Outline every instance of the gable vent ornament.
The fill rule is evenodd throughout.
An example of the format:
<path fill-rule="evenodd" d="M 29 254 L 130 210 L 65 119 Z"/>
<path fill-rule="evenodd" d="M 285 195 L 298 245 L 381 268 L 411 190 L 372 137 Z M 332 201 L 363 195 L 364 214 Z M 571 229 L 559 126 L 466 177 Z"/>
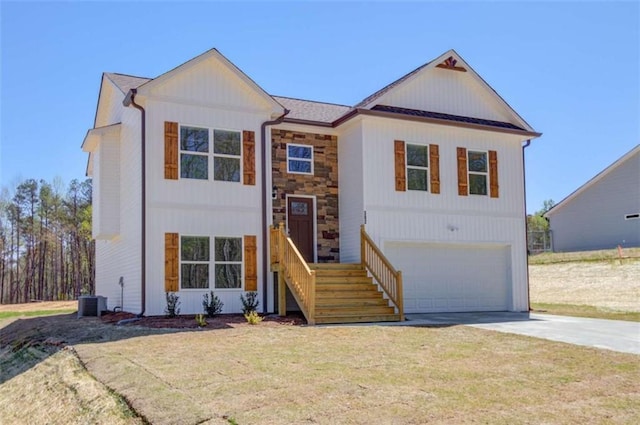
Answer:
<path fill-rule="evenodd" d="M 457 59 L 453 58 L 453 56 L 449 56 L 445 61 L 435 66 L 439 68 L 465 72 L 467 71 L 466 68 L 456 66 L 457 62 Z"/>

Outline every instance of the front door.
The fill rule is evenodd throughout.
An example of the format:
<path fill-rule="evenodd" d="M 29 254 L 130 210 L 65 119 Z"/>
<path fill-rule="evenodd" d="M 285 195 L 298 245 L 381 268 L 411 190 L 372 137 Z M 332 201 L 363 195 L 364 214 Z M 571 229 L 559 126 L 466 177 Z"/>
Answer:
<path fill-rule="evenodd" d="M 287 197 L 287 215 L 289 235 L 306 261 L 310 263 L 314 261 L 314 222 L 313 205 L 314 203 L 312 198 L 292 197 Z"/>

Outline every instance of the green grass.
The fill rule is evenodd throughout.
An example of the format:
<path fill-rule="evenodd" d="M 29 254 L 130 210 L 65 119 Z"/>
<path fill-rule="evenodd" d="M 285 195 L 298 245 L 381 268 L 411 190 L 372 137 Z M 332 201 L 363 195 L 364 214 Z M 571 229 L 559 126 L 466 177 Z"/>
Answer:
<path fill-rule="evenodd" d="M 4 319 L 16 317 L 33 317 L 54 315 L 61 314 L 66 314 L 71 313 L 77 311 L 76 309 L 61 309 L 57 310 L 50 310 L 28 311 L 24 311 L 20 312 L 16 311 L 10 311 L 0 312 L 0 319 Z"/>
<path fill-rule="evenodd" d="M 601 319 L 620 320 L 640 322 L 640 312 L 634 312 L 620 311 L 587 305 L 562 304 L 544 303 L 532 303 L 531 305 L 533 312 L 541 312 L 550 314 L 580 317 L 595 318 Z"/>
<path fill-rule="evenodd" d="M 615 261 L 628 262 L 640 261 L 640 248 L 624 248 L 622 251 L 622 257 L 621 259 L 618 251 L 617 248 L 606 250 L 588 251 L 559 253 L 549 252 L 529 256 L 529 264 L 533 265 L 548 264 L 571 262 Z"/>

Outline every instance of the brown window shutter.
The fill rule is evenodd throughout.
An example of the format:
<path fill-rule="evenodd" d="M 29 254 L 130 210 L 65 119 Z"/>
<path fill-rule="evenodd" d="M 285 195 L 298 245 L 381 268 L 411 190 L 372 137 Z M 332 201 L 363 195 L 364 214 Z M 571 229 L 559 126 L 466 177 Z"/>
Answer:
<path fill-rule="evenodd" d="M 246 185 L 256 185 L 255 156 L 255 132 L 245 130 L 242 132 L 243 136 L 243 183 Z"/>
<path fill-rule="evenodd" d="M 498 166 L 497 152 L 490 149 L 489 154 L 489 168 L 490 190 L 490 198 L 498 198 L 499 196 Z"/>
<path fill-rule="evenodd" d="M 169 122 L 165 121 L 164 125 L 165 153 L 164 151 L 165 159 L 165 169 L 164 171 L 165 179 L 169 179 L 178 180 L 178 122 Z"/>
<path fill-rule="evenodd" d="M 395 140 L 394 144 L 395 162 L 395 187 L 396 191 L 406 191 L 406 172 L 405 149 L 405 142 L 400 140 Z"/>
<path fill-rule="evenodd" d="M 256 235 L 244 235 L 244 250 L 245 272 L 245 291 L 257 291 L 257 250 Z"/>
<path fill-rule="evenodd" d="M 165 292 L 177 292 L 179 285 L 179 235 L 176 233 L 165 233 Z"/>
<path fill-rule="evenodd" d="M 467 162 L 467 152 L 466 148 L 457 147 L 457 152 L 458 179 L 458 192 L 460 196 L 468 196 L 468 185 Z"/>
<path fill-rule="evenodd" d="M 440 194 L 440 184 L 439 161 L 439 145 L 429 145 L 429 159 L 430 175 L 430 179 L 431 193 L 436 194 Z"/>

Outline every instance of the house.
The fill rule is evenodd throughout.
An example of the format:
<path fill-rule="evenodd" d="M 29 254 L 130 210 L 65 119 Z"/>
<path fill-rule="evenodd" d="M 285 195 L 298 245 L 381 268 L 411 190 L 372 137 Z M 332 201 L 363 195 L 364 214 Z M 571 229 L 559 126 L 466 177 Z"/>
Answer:
<path fill-rule="evenodd" d="M 538 134 L 452 49 L 352 106 L 339 105 L 270 95 L 214 48 L 154 79 L 103 73 L 94 125 L 81 146 L 89 155 L 87 173 L 94 181 L 93 235 L 96 241 L 96 293 L 108 297 L 108 307 L 148 315 L 163 315 L 166 291 L 179 293 L 182 314 L 202 312 L 202 296 L 212 290 L 224 301 L 224 313 L 240 312 L 240 294 L 257 290 L 263 312 L 285 311 L 294 299 L 311 323 L 401 319 L 403 312 L 528 311 L 528 292 L 523 173 L 524 147 Z"/>
<path fill-rule="evenodd" d="M 640 247 L 640 144 L 631 150 L 568 196 L 545 214 L 549 221 L 553 243 L 553 250 L 559 252 L 609 249 L 617 247 Z"/>

